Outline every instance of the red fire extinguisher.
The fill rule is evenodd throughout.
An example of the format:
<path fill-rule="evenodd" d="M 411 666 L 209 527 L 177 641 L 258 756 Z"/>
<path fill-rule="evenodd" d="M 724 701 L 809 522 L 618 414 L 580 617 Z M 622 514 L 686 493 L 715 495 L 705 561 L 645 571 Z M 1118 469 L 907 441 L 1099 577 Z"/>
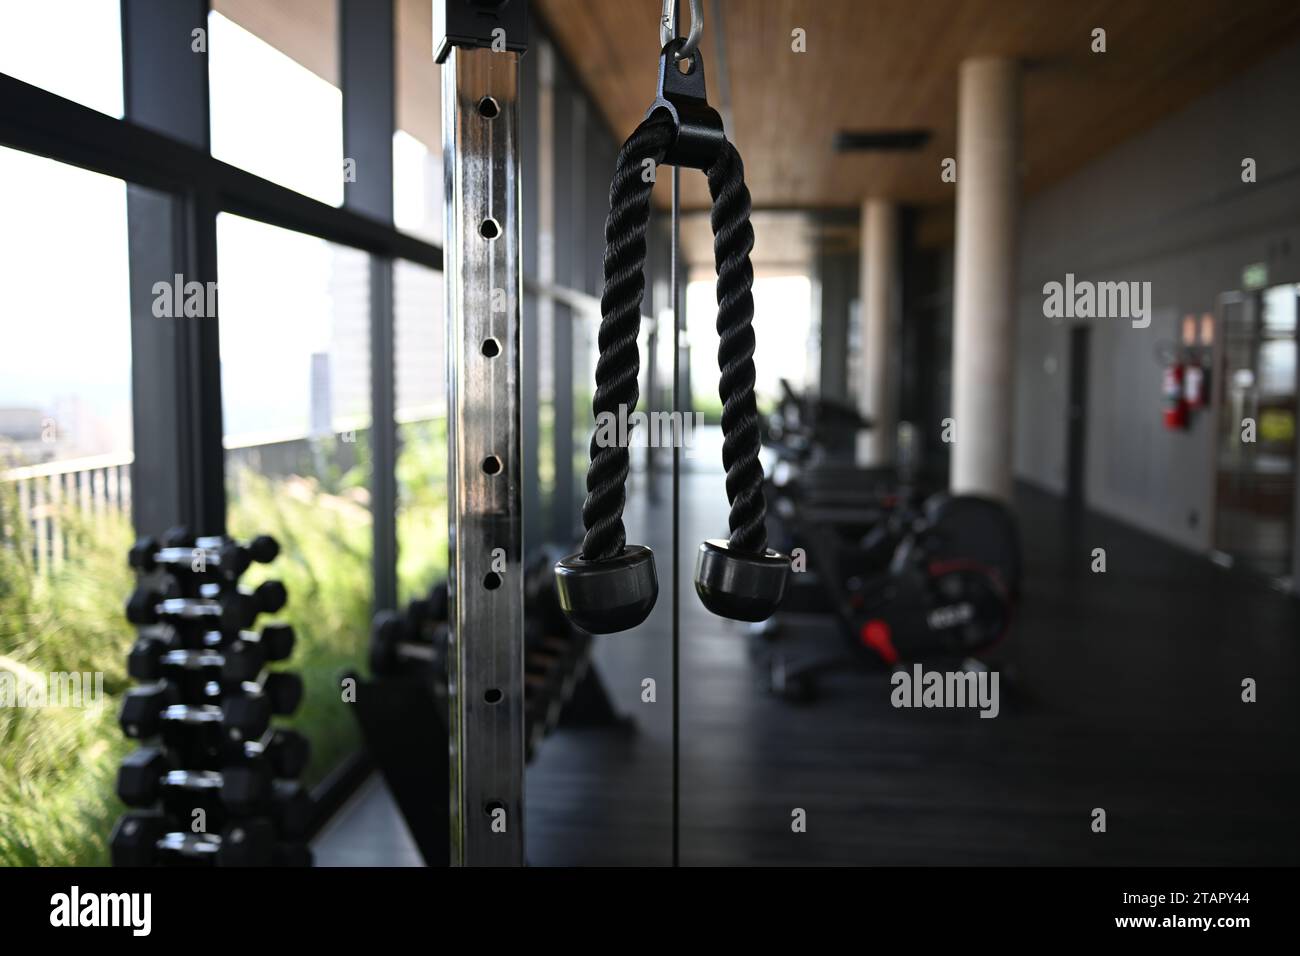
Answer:
<path fill-rule="evenodd" d="M 1176 361 L 1164 368 L 1162 388 L 1164 399 L 1164 408 L 1163 419 L 1165 427 L 1170 430 L 1179 430 L 1186 427 L 1188 418 L 1188 404 L 1185 392 L 1185 367 L 1180 361 Z"/>

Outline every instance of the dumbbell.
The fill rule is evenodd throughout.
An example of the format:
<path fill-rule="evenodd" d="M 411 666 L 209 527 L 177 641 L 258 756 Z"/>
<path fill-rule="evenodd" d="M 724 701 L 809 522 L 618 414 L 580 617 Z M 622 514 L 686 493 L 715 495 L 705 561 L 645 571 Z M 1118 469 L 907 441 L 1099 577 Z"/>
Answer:
<path fill-rule="evenodd" d="M 229 631 L 235 631 L 249 627 L 259 613 L 274 613 L 283 608 L 287 601 L 287 593 L 281 581 L 264 581 L 252 592 L 237 590 L 215 597 L 167 597 L 155 588 L 138 586 L 127 600 L 126 619 L 135 625 L 150 625 L 165 619 L 177 619 L 189 621 L 210 621 Z"/>
<path fill-rule="evenodd" d="M 298 778 L 304 771 L 310 760 L 310 743 L 304 735 L 289 729 L 275 728 L 258 740 L 243 741 L 239 754 L 244 760 L 265 762 L 270 769 L 272 776 L 278 779 Z"/>
<path fill-rule="evenodd" d="M 124 696 L 119 713 L 119 723 L 125 735 L 133 739 L 142 739 L 155 736 L 160 732 L 162 714 L 170 706 L 178 702 L 177 690 L 164 681 L 140 687 L 130 688 Z"/>
<path fill-rule="evenodd" d="M 136 541 L 130 551 L 128 560 L 131 567 L 143 573 L 155 571 L 160 565 L 179 573 L 194 573 L 194 561 L 197 551 L 201 556 L 204 570 L 218 573 L 228 580 L 234 580 L 253 563 L 270 563 L 279 555 L 279 547 L 275 539 L 265 535 L 256 537 L 245 547 L 230 539 L 219 537 L 194 538 L 184 529 L 174 529 L 165 536 L 162 544 L 151 537 L 144 537 Z"/>
<path fill-rule="evenodd" d="M 251 682 L 239 683 L 232 692 L 222 694 L 217 703 L 195 705 L 176 703 L 178 692 L 168 681 L 130 689 L 125 696 L 118 720 L 126 736 L 141 740 L 161 734 L 166 745 L 191 756 L 182 762 L 188 765 L 200 762 L 200 753 L 219 753 L 225 740 L 240 742 L 261 737 L 267 732 L 272 715 L 292 713 L 300 702 L 303 690 L 301 678 L 291 673 L 270 673 L 261 685 Z"/>
<path fill-rule="evenodd" d="M 201 807 L 222 820 L 226 814 L 237 816 L 252 814 L 265 804 L 271 792 L 271 780 L 266 764 L 252 762 L 215 771 L 170 769 L 165 754 L 159 749 L 150 747 L 136 750 L 124 760 L 118 774 L 117 793 L 122 802 L 131 807 L 148 807 L 161 799 L 165 808 L 175 815 L 188 815 L 193 809 Z"/>
<path fill-rule="evenodd" d="M 140 626 L 156 624 L 166 619 L 190 622 L 212 619 L 213 625 L 222 617 L 222 605 L 215 600 L 204 598 L 169 596 L 152 587 L 141 585 L 134 589 L 126 604 L 126 617 L 130 623 Z"/>
<path fill-rule="evenodd" d="M 169 641 L 157 635 L 141 635 L 134 643 L 128 655 L 127 671 L 129 676 L 138 681 L 157 681 L 161 676 L 161 658 L 168 651 Z"/>
<path fill-rule="evenodd" d="M 437 638 L 430 640 L 420 640 L 418 631 L 414 632 L 407 618 L 398 612 L 380 611 L 373 621 L 370 648 L 371 671 L 377 676 L 398 676 L 411 667 L 432 667 L 439 660 L 439 646 Z"/>
<path fill-rule="evenodd" d="M 223 828 L 220 834 L 198 834 L 170 830 L 168 822 L 162 814 L 152 811 L 136 811 L 125 814 L 115 825 L 110 840 L 112 862 L 114 866 L 149 866 L 166 864 L 232 866 L 271 866 L 275 859 L 275 834 L 273 824 L 263 818 L 233 823 Z"/>
<path fill-rule="evenodd" d="M 225 683 L 255 680 L 262 671 L 265 663 L 263 654 L 256 644 L 246 644 L 236 641 L 230 647 L 220 650 L 169 649 L 160 639 L 143 637 L 135 642 L 128 658 L 128 674 L 139 680 L 169 679 L 182 689 L 181 697 L 195 700 L 207 683 L 214 680 Z"/>
<path fill-rule="evenodd" d="M 218 631 L 207 632 L 204 637 L 204 645 L 227 650 L 236 642 L 258 648 L 263 659 L 268 662 L 282 661 L 290 657 L 296 642 L 296 635 L 292 626 L 287 624 L 267 624 L 262 627 L 260 632 L 241 631 L 233 641 L 227 641 L 225 635 Z"/>
<path fill-rule="evenodd" d="M 273 782 L 270 800 L 270 814 L 279 836 L 293 838 L 304 836 L 310 828 L 315 810 L 315 804 L 306 788 L 299 781 L 277 780 Z"/>
<path fill-rule="evenodd" d="M 222 595 L 220 599 L 220 612 L 223 629 L 234 631 L 250 627 L 260 613 L 274 614 L 281 610 L 287 602 L 287 593 L 283 584 L 275 579 L 261 582 L 252 592 L 238 590 Z"/>
<path fill-rule="evenodd" d="M 157 553 L 165 548 L 172 551 L 183 549 L 191 552 L 195 543 L 195 538 L 188 528 L 183 526 L 175 526 L 167 530 L 157 539 L 151 536 L 145 536 L 136 540 L 128 554 L 128 565 L 139 571 L 147 573 L 157 569 L 158 564 L 156 557 Z"/>
<path fill-rule="evenodd" d="M 406 620 L 413 634 L 421 637 L 432 632 L 438 625 L 447 622 L 449 614 L 449 596 L 447 584 L 443 581 L 436 584 L 426 597 L 413 599 L 406 608 Z"/>
<path fill-rule="evenodd" d="M 262 683 L 245 682 L 233 688 L 228 694 L 223 692 L 220 706 L 228 733 L 233 740 L 237 731 L 239 739 L 259 738 L 266 733 L 273 715 L 287 716 L 293 713 L 300 704 L 304 690 L 301 676 L 288 672 L 268 673 Z"/>
<path fill-rule="evenodd" d="M 218 630 L 205 631 L 197 643 L 208 649 L 221 652 L 225 656 L 231 679 L 246 680 L 256 678 L 265 663 L 283 660 L 291 656 L 295 641 L 295 633 L 291 625 L 284 624 L 270 624 L 263 627 L 260 633 L 244 631 L 230 641 Z M 178 646 L 182 637 L 176 629 L 168 627 L 148 634 L 142 633 L 133 646 L 128 657 L 128 675 L 139 681 L 156 681 L 163 676 L 162 659 L 168 652 L 185 649 Z"/>

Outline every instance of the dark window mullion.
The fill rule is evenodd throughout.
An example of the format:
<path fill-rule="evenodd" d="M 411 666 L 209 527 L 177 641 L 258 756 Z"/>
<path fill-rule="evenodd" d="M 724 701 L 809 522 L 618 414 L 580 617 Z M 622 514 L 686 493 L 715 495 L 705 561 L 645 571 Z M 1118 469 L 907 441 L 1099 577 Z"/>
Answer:
<path fill-rule="evenodd" d="M 137 530 L 155 533 L 172 524 L 187 524 L 198 534 L 222 534 L 225 526 L 224 462 L 218 326 L 217 316 L 156 318 L 151 310 L 153 284 L 180 274 L 183 282 L 216 282 L 216 197 L 211 190 L 190 190 L 166 199 L 128 188 L 128 248 L 132 310 L 134 455 L 133 500 Z M 207 57 L 193 52 L 188 41 L 193 29 L 207 26 L 208 0 L 121 0 L 125 117 L 129 122 L 206 152 L 209 147 L 209 109 Z"/>
<path fill-rule="evenodd" d="M 392 0 L 339 0 L 340 81 L 342 90 L 345 169 L 352 173 L 345 182 L 344 208 L 392 227 L 393 220 L 393 137 L 395 129 L 395 12 Z M 395 417 L 394 264 L 390 257 L 374 255 L 370 259 L 371 425 L 371 501 L 373 528 L 374 609 L 395 608 L 397 604 L 396 466 L 397 440 Z"/>

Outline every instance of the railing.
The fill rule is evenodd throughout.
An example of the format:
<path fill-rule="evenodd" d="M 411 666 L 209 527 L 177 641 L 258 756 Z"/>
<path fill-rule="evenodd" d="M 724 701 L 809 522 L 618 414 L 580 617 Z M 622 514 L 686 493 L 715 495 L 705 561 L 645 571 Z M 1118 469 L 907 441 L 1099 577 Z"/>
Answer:
<path fill-rule="evenodd" d="M 63 519 L 69 511 L 92 518 L 111 514 L 130 515 L 132 453 L 119 453 L 58 461 L 10 469 L 0 474 L 0 482 L 11 485 L 16 495 L 19 515 L 28 525 L 32 542 L 32 558 L 40 572 L 61 564 L 68 552 L 69 534 Z M 4 529 L 6 538 L 12 536 L 10 529 Z"/>
<path fill-rule="evenodd" d="M 130 517 L 131 509 L 131 465 L 134 457 L 130 452 L 64 460 L 0 471 L 0 485 L 11 485 L 16 495 L 19 518 L 26 523 L 31 537 L 31 554 L 39 572 L 59 566 L 68 555 L 69 537 L 66 521 L 69 514 L 92 518 L 110 514 Z M 278 477 L 294 474 L 320 474 L 323 464 L 319 444 L 309 435 L 291 432 L 227 437 L 225 443 L 227 471 L 247 467 L 265 476 Z M 358 419 L 354 422 L 336 422 L 335 442 L 329 463 L 344 469 L 356 463 L 357 440 L 369 430 L 369 420 Z M 440 405 L 398 410 L 397 426 L 431 421 L 444 414 Z M 15 537 L 12 529 L 0 528 L 0 543 Z"/>

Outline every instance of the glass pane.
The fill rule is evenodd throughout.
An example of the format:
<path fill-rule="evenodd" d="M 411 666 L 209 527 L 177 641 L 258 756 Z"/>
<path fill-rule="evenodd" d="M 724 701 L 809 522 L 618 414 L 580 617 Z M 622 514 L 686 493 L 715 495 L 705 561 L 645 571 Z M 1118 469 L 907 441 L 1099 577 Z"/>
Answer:
<path fill-rule="evenodd" d="M 272 6 L 244 0 L 217 0 L 209 17 L 209 63 L 212 155 L 217 158 L 336 207 L 343 201 L 345 168 L 343 154 L 341 92 L 337 86 L 336 21 L 335 4 L 328 0 L 297 0 Z"/>
<path fill-rule="evenodd" d="M 123 116 L 123 95 L 120 20 L 120 3 L 103 0 L 0 0 L 0 71 L 114 117 Z"/>
<path fill-rule="evenodd" d="M 283 580 L 290 598 L 285 617 L 298 631 L 293 663 L 307 683 L 304 703 L 292 722 L 312 740 L 313 754 L 306 780 L 313 783 L 360 743 L 350 708 L 339 706 L 339 672 L 362 663 L 372 604 L 372 544 L 370 426 L 369 267 L 365 253 L 223 213 L 218 219 L 222 382 L 229 533 L 240 539 L 268 533 L 280 540 L 287 555 L 266 568 L 263 574 Z M 249 586 L 260 580 L 250 571 Z"/>
<path fill-rule="evenodd" d="M 120 609 L 134 582 L 124 557 L 131 543 L 129 470 L 132 456 L 130 319 L 125 183 L 27 154 L 0 148 L 0 263 L 0 584 L 0 742 L 0 864 L 80 865 L 106 863 L 106 840 L 118 807 L 112 796 L 117 767 L 128 745 L 116 723 L 117 696 L 125 684 L 125 659 L 132 635 Z"/>
<path fill-rule="evenodd" d="M 441 242 L 444 232 L 441 139 L 441 71 L 432 56 L 432 38 L 431 5 L 425 0 L 398 0 L 396 15 L 396 110 L 397 130 L 394 136 L 394 220 L 399 229 L 433 242 Z"/>
<path fill-rule="evenodd" d="M 425 594 L 447 571 L 447 453 L 445 341 L 442 274 L 410 262 L 395 263 L 395 323 L 398 510 L 397 523 L 399 600 L 403 603 Z"/>

